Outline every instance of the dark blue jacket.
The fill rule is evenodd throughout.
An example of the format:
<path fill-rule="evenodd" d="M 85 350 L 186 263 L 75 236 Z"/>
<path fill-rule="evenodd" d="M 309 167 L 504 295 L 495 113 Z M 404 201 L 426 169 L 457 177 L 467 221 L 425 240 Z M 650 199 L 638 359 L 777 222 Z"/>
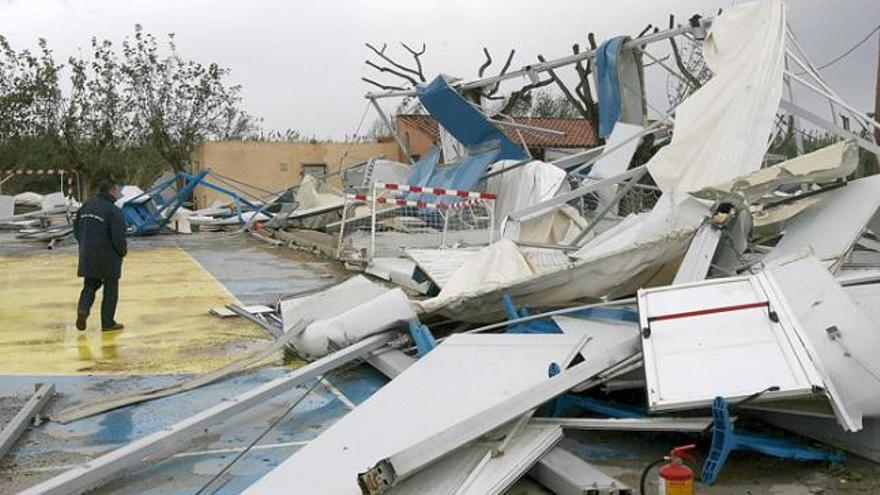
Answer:
<path fill-rule="evenodd" d="M 106 279 L 119 279 L 121 275 L 122 258 L 127 254 L 126 233 L 126 226 L 120 209 L 115 206 L 113 198 L 106 194 L 100 194 L 82 206 L 76 214 L 74 225 L 74 234 L 79 244 L 79 253 L 78 276 L 87 278 Z"/>

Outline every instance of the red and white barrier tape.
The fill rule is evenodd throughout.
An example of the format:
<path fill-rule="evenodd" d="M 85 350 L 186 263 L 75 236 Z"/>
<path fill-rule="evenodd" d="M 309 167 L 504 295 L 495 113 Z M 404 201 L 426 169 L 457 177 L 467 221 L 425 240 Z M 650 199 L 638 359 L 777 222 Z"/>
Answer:
<path fill-rule="evenodd" d="M 407 206 L 422 209 L 436 209 L 440 210 L 447 209 L 454 209 L 477 205 L 477 201 L 470 200 L 454 203 L 432 202 L 418 201 L 385 197 L 377 197 L 376 202 L 380 204 L 386 204 L 400 206 Z M 367 202 L 371 202 L 373 197 L 363 194 L 347 194 L 346 199 Z"/>
<path fill-rule="evenodd" d="M 495 194 L 472 191 L 459 190 L 401 184 L 385 183 L 375 183 L 375 189 L 380 189 L 404 191 L 418 193 L 427 193 L 440 196 L 448 196 L 475 199 L 480 199 L 493 200 L 498 198 Z"/>

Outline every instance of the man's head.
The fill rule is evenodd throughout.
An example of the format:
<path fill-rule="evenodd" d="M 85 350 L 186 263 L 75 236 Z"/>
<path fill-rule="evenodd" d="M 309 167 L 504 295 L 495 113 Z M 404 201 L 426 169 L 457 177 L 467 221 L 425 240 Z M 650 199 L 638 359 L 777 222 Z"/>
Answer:
<path fill-rule="evenodd" d="M 119 198 L 119 188 L 117 184 L 108 180 L 104 180 L 99 183 L 99 193 L 108 195 L 115 199 Z"/>

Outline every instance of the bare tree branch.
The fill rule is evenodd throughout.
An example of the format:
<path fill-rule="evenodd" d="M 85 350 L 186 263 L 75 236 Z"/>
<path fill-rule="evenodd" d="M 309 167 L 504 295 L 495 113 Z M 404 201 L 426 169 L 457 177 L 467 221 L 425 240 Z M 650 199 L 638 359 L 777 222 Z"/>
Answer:
<path fill-rule="evenodd" d="M 479 67 L 478 72 L 478 77 L 482 78 L 486 69 L 492 64 L 492 58 L 487 48 L 483 46 L 483 52 L 487 60 Z"/>
<path fill-rule="evenodd" d="M 393 66 L 400 70 L 421 78 L 423 82 L 424 80 L 422 74 L 417 70 L 403 65 L 395 61 L 388 56 L 384 53 L 388 45 L 383 44 L 383 48 L 379 50 L 369 43 L 365 43 L 365 46 L 375 53 L 378 56 Z"/>
<path fill-rule="evenodd" d="M 363 81 L 378 87 L 384 90 L 398 90 L 402 91 L 406 89 L 406 88 L 398 86 L 386 85 L 375 81 L 365 77 L 361 77 Z"/>
<path fill-rule="evenodd" d="M 414 86 L 418 84 L 417 80 L 399 71 L 397 71 L 388 67 L 384 67 L 374 63 L 370 60 L 366 60 L 365 63 L 369 66 L 375 69 L 380 72 L 385 72 L 393 74 L 410 82 Z"/>
<path fill-rule="evenodd" d="M 497 113 L 505 114 L 517 104 L 519 100 L 526 96 L 530 92 L 533 90 L 553 83 L 553 78 L 529 84 L 512 93 L 509 97 L 503 108 Z"/>
<path fill-rule="evenodd" d="M 643 36 L 649 32 L 652 28 L 653 27 L 652 24 L 648 24 L 637 36 L 637 38 L 639 38 Z"/>
<path fill-rule="evenodd" d="M 511 49 L 505 62 L 498 75 L 499 76 L 506 74 L 512 63 L 515 53 L 515 49 Z M 491 86 L 489 90 L 483 95 L 490 99 L 498 99 L 494 97 L 500 87 L 500 81 Z"/>
<path fill-rule="evenodd" d="M 401 41 L 401 45 L 413 56 L 417 67 L 417 74 L 421 81 L 425 83 L 426 79 L 423 73 L 423 69 L 420 58 L 426 51 L 426 45 L 424 42 L 420 51 L 416 51 L 411 48 L 407 45 Z"/>

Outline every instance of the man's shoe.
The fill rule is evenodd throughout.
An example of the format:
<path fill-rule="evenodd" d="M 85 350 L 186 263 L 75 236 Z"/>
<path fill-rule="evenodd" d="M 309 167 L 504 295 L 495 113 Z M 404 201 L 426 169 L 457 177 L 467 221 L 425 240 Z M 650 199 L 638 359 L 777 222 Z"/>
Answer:
<path fill-rule="evenodd" d="M 84 331 L 86 328 L 87 320 L 89 313 L 87 312 L 78 312 L 77 317 L 76 324 L 76 328 L 80 331 Z"/>
<path fill-rule="evenodd" d="M 115 331 L 124 329 L 124 325 L 120 323 L 114 323 L 112 326 L 103 328 L 102 331 L 108 332 L 109 331 Z"/>

